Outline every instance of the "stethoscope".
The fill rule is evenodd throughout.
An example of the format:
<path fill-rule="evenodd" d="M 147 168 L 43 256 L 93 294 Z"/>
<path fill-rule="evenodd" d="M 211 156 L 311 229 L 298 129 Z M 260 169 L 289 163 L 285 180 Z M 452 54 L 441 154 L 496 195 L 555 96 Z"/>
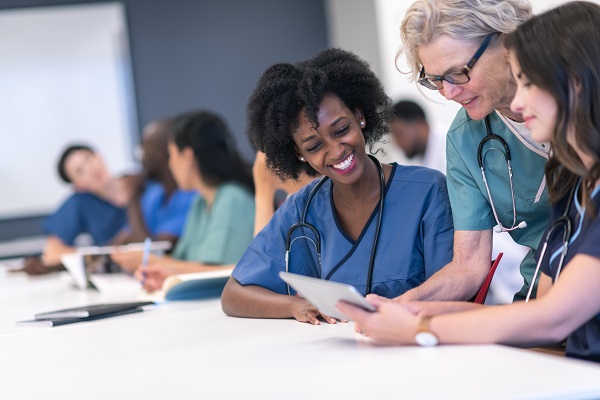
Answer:
<path fill-rule="evenodd" d="M 536 267 L 531 284 L 526 297 L 525 302 L 528 302 L 531 296 L 535 282 L 537 277 L 549 242 L 556 230 L 562 227 L 563 228 L 562 249 L 557 269 L 554 280 L 555 282 L 557 280 L 560 273 L 568 250 L 572 229 L 572 224 L 568 216 L 574 197 L 579 186 L 577 183 L 570 192 L 568 203 L 562 215 L 554 221 L 552 225 L 549 229 L 545 237 L 544 242 Z"/>
<path fill-rule="evenodd" d="M 311 202 L 314 196 L 319 189 L 329 178 L 324 176 L 314 187 L 309 194 L 302 216 L 301 221 L 296 223 L 289 228 L 286 236 L 285 269 L 289 273 L 289 254 L 293 243 L 298 239 L 303 238 L 312 242 L 315 248 L 319 264 L 319 268 L 321 268 L 321 241 L 320 234 L 314 226 L 306 221 L 308 210 Z M 373 155 L 368 156 L 372 159 L 378 170 L 380 178 L 380 194 L 378 215 L 376 229 L 371 252 L 368 273 L 367 277 L 366 294 L 371 293 L 372 280 L 376 251 L 378 244 L 383 212 L 384 202 L 385 180 L 383 169 L 380 162 Z M 293 233 L 297 228 L 306 228 L 314 234 L 314 239 L 305 235 L 296 236 L 292 241 L 291 237 Z M 288 295 L 291 295 L 290 286 L 287 285 Z"/>
<path fill-rule="evenodd" d="M 478 164 L 480 168 L 483 180 L 494 216 L 497 223 L 497 225 L 493 228 L 496 233 L 513 231 L 514 230 L 527 227 L 527 223 L 523 221 L 517 224 L 517 219 L 516 210 L 514 189 L 512 177 L 513 175 L 511 163 L 511 155 L 510 150 L 505 140 L 501 137 L 491 132 L 489 120 L 489 116 L 486 116 L 484 120 L 487 134 L 479 143 L 477 156 Z M 507 165 L 509 178 L 513 212 L 513 222 L 510 228 L 505 227 L 500 221 L 497 214 L 486 177 L 484 161 L 487 153 L 492 150 L 496 150 L 503 154 Z M 504 152 L 500 149 L 495 147 L 491 147 L 483 152 L 483 145 L 490 140 L 497 140 L 504 148 Z"/>

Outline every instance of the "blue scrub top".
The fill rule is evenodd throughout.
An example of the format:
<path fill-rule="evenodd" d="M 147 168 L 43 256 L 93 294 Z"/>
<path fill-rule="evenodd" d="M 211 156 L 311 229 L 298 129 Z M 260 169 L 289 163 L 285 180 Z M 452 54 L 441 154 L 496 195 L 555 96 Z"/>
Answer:
<path fill-rule="evenodd" d="M 46 234 L 58 236 L 66 245 L 73 246 L 77 236 L 84 233 L 91 234 L 95 245 L 104 245 L 108 243 L 126 226 L 127 220 L 127 212 L 126 208 L 118 207 L 90 193 L 75 193 L 68 198 L 55 213 L 46 219 L 43 226 Z"/>
<path fill-rule="evenodd" d="M 156 182 L 148 182 L 145 189 L 140 202 L 145 225 L 152 236 L 163 234 L 169 234 L 178 238 L 182 233 L 189 210 L 193 200 L 197 197 L 197 192 L 193 191 L 188 191 L 176 190 L 166 202 L 164 186 Z"/>
<path fill-rule="evenodd" d="M 384 211 L 374 267 L 372 292 L 389 298 L 398 296 L 420 284 L 452 260 L 453 251 L 453 229 L 452 216 L 444 174 L 427 168 L 400 166 L 395 164 L 385 189 Z M 355 241 L 345 234 L 337 219 L 333 202 L 333 183 L 328 179 L 312 199 L 307 216 L 307 222 L 311 223 L 320 232 L 322 251 L 322 265 L 320 269 L 314 247 L 308 240 L 299 239 L 294 242 L 290 254 L 290 272 L 341 282 L 355 286 L 361 293 L 365 294 L 369 262 L 377 222 L 378 206 L 374 211 L 359 238 Z M 278 273 L 285 270 L 285 238 L 290 226 L 300 221 L 308 195 L 317 182 L 311 183 L 292 196 L 279 208 L 265 228 L 256 236 L 233 271 L 233 277 L 242 285 L 258 285 L 278 293 L 287 294 L 287 286 L 279 277 Z M 293 238 L 303 234 L 313 237 L 307 229 L 295 229 Z"/>
<path fill-rule="evenodd" d="M 575 194 L 568 215 L 572 225 L 572 232 L 566 257 L 563 263 L 563 270 L 574 257 L 579 254 L 585 254 L 600 259 L 600 213 L 594 218 L 586 217 L 585 210 L 578 201 L 577 194 Z M 600 314 L 596 316 L 577 329 L 567 337 L 566 355 L 568 356 L 600 362 Z M 548 244 L 541 266 L 542 272 L 554 280 L 556 275 L 563 243 L 562 239 L 563 229 L 558 227 Z M 567 205 L 569 195 L 553 207 L 552 217 L 543 237 L 545 239 L 548 230 L 553 226 L 556 219 L 562 216 Z M 597 187 L 592 196 L 597 210 L 600 210 L 600 187 Z M 536 260 L 540 259 L 542 246 L 540 246 L 536 254 Z"/>

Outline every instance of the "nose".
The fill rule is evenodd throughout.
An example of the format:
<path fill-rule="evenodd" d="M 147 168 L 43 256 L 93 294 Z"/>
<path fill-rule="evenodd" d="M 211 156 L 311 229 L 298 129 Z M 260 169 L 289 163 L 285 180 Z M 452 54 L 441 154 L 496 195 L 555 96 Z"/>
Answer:
<path fill-rule="evenodd" d="M 511 111 L 518 114 L 522 114 L 523 113 L 524 105 L 524 101 L 522 93 L 522 92 L 517 86 L 517 90 L 513 99 L 511 102 L 510 107 Z"/>
<path fill-rule="evenodd" d="M 344 155 L 345 149 L 345 147 L 342 141 L 334 140 L 328 140 L 326 141 L 327 149 L 327 154 L 329 158 L 335 162 L 335 161 L 339 161 Z"/>
<path fill-rule="evenodd" d="M 452 100 L 458 96 L 462 91 L 462 88 L 458 85 L 453 84 L 446 81 L 443 82 L 443 86 L 440 90 L 440 93 L 448 100 Z"/>

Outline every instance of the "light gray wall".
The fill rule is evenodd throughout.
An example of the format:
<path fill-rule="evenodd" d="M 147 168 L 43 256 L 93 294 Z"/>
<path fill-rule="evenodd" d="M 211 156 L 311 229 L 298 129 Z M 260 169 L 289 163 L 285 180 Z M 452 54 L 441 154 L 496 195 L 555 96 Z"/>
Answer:
<path fill-rule="evenodd" d="M 239 147 L 247 160 L 252 160 L 253 152 L 245 136 L 245 111 L 247 100 L 262 72 L 274 62 L 285 61 L 292 62 L 310 57 L 329 46 L 323 0 L 143 0 L 124 0 L 127 15 L 139 125 L 140 127 L 157 118 L 196 108 L 206 108 L 223 115 L 238 138 Z M 30 216 L 27 226 L 16 220 L 0 221 L 0 241 L 23 235 L 39 233 L 39 216 Z M 86 0 L 0 0 L 0 9 L 69 4 L 84 4 L 98 2 Z"/>

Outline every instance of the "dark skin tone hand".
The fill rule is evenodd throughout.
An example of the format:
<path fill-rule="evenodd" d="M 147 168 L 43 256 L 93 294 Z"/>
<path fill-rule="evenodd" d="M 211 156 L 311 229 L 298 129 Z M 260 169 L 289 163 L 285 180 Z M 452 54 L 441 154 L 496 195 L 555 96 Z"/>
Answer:
<path fill-rule="evenodd" d="M 65 270 L 64 265 L 60 264 L 48 266 L 44 266 L 39 256 L 29 256 L 24 258 L 23 263 L 23 267 L 18 269 L 13 269 L 9 272 L 25 272 L 29 275 L 41 275 Z"/>

